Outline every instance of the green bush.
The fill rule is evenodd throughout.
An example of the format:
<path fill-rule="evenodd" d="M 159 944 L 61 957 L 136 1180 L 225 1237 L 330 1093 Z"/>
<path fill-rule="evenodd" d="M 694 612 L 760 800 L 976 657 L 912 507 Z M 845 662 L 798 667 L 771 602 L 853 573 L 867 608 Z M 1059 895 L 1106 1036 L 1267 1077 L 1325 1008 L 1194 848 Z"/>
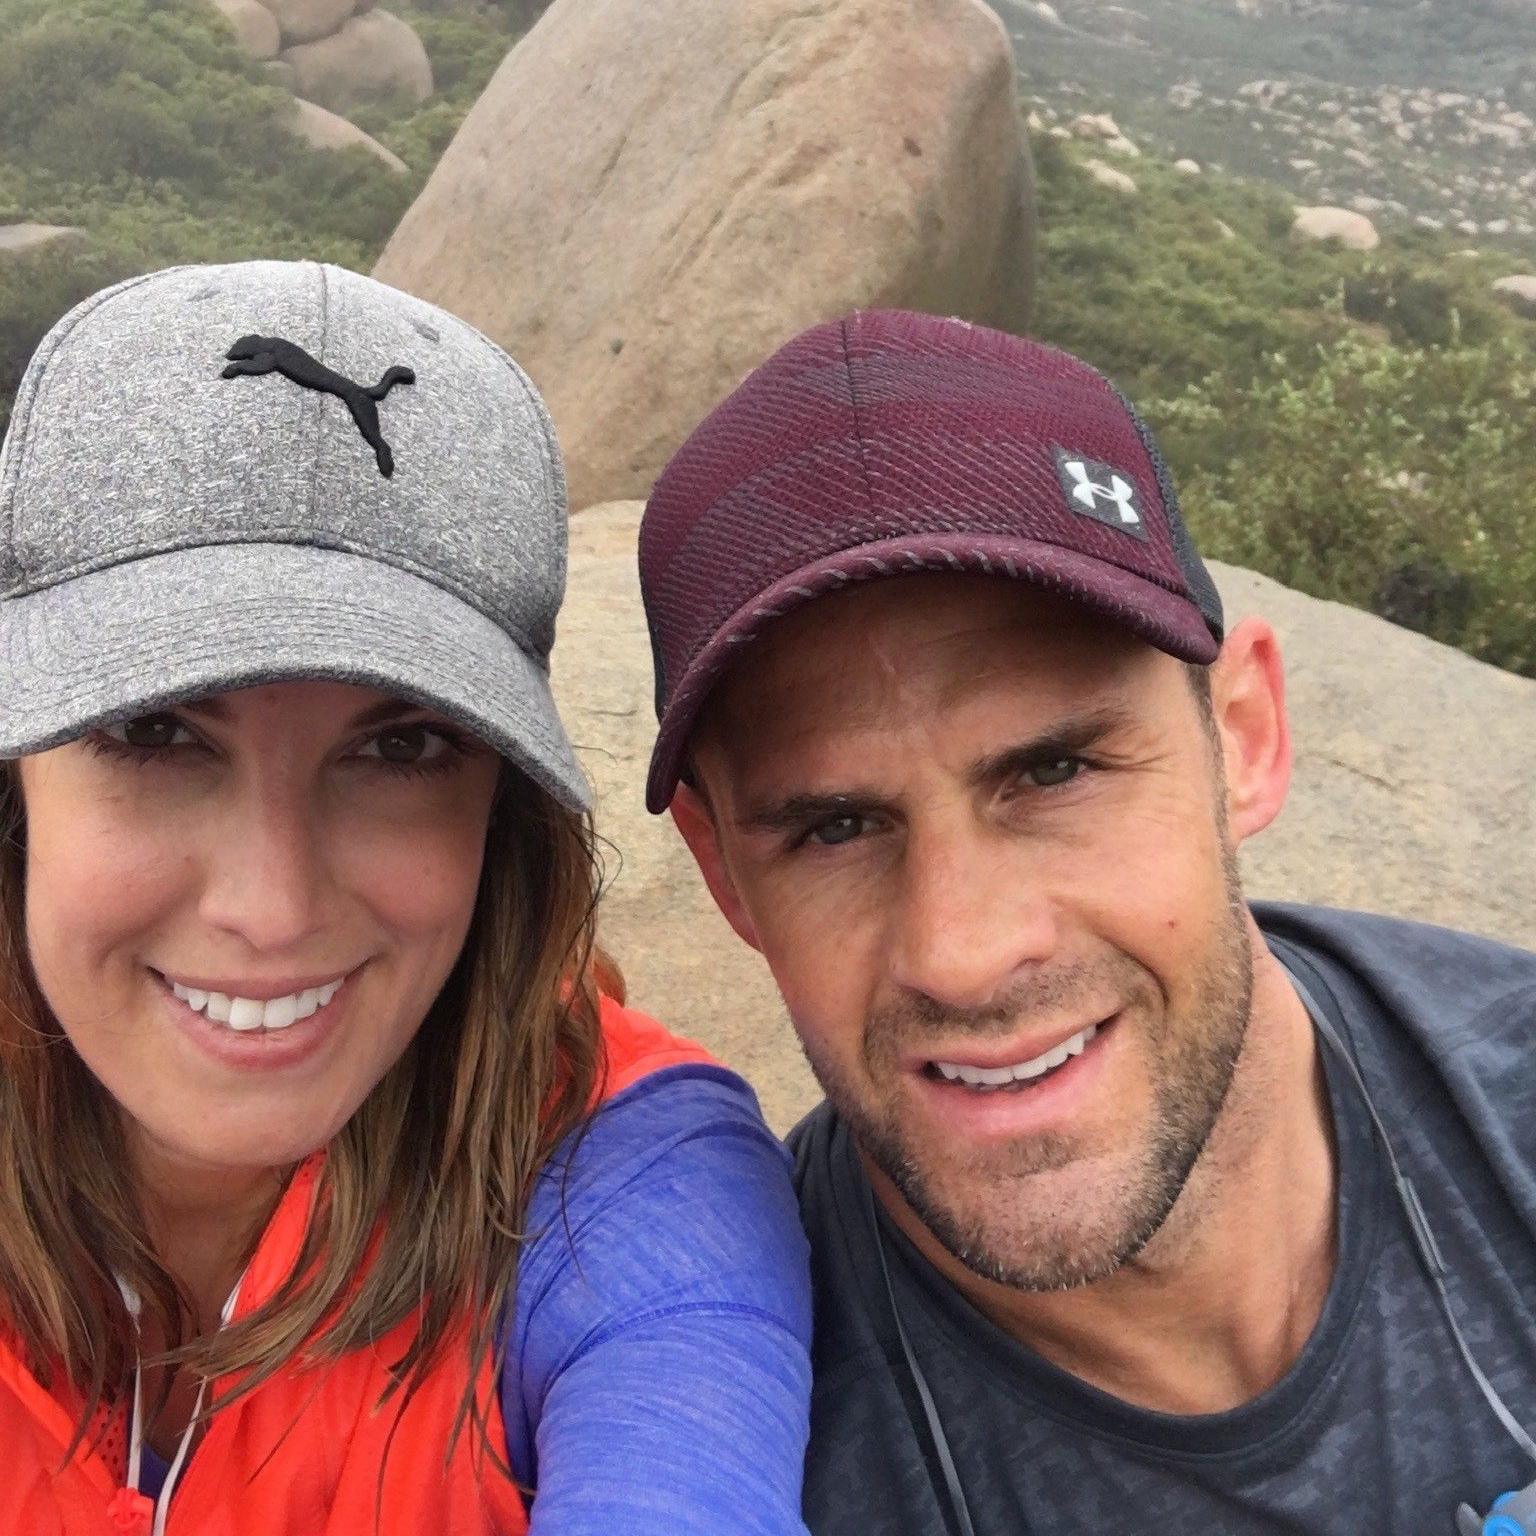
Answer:
<path fill-rule="evenodd" d="M 1395 261 L 1370 263 L 1344 280 L 1343 299 L 1345 312 L 1353 318 L 1385 326 L 1391 339 L 1413 345 L 1440 346 L 1489 341 L 1505 326 L 1503 317 L 1482 294 L 1442 271 L 1427 273 Z"/>
<path fill-rule="evenodd" d="M 293 101 L 241 52 L 208 0 L 0 0 L 0 223 L 33 221 L 81 226 L 90 236 L 86 248 L 0 267 L 0 431 L 7 419 L 16 382 L 39 337 L 75 300 L 110 280 L 177 262 L 310 257 L 367 269 L 474 99 L 538 5 L 519 0 L 457 10 L 449 3 L 400 10 L 419 28 L 433 63 L 440 92 L 418 111 L 360 114 L 361 125 L 386 140 L 417 174 L 400 178 L 362 149 L 338 153 L 311 150 L 289 130 Z"/>
<path fill-rule="evenodd" d="M 132 268 L 95 253 L 85 252 L 61 258 L 56 252 L 41 252 L 27 259 L 10 259 L 0 266 L 0 436 L 7 423 L 11 404 L 27 361 L 45 333 L 64 312 L 94 291 L 129 274 Z"/>
<path fill-rule="evenodd" d="M 1130 166 L 1141 191 L 1134 198 L 1092 183 L 1074 154 L 1053 141 L 1056 146 L 1037 159 L 1040 266 L 1035 326 L 1039 335 L 1094 362 L 1136 397 L 1170 393 L 1218 372 L 1244 379 L 1262 354 L 1277 350 L 1303 351 L 1341 328 L 1345 319 L 1326 308 L 1340 283 L 1339 259 L 1334 253 L 1292 245 L 1290 204 L 1278 190 L 1211 177 L 1188 180 L 1147 158 Z"/>
<path fill-rule="evenodd" d="M 1536 677 L 1536 482 L 1528 468 L 1536 459 L 1536 362 L 1524 341 L 1510 338 L 1475 347 L 1400 347 L 1348 336 L 1318 350 L 1309 369 L 1272 355 L 1240 396 L 1216 379 L 1149 406 L 1182 487 L 1187 520 L 1205 554 L 1259 570 L 1308 593 L 1371 609 L 1500 666 Z"/>

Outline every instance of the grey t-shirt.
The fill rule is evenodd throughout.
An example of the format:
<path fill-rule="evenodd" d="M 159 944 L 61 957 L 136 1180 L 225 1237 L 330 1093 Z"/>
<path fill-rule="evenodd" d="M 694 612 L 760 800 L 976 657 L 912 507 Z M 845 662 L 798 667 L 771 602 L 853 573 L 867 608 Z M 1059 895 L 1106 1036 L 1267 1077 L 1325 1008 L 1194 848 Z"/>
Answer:
<path fill-rule="evenodd" d="M 1132 1407 L 1060 1371 L 995 1327 L 947 1285 L 890 1223 L 881 1220 L 898 1303 L 952 1450 L 978 1536 L 1102 1536 L 1106 1533 L 1218 1533 L 1222 1536 L 1455 1536 L 1454 1507 L 1464 1499 L 1483 1513 L 1496 1495 L 1536 1475 L 1501 1428 L 1463 1364 L 1419 1261 L 1356 1089 L 1324 1050 L 1339 1151 L 1338 1266 L 1317 1327 L 1288 1375 L 1261 1397 L 1229 1413 L 1170 1416 Z M 1476 1357 L 1520 1422 L 1536 1434 L 1536 956 L 1445 930 L 1323 909 L 1256 905 L 1255 914 L 1274 952 L 1304 982 L 1351 1048 L 1448 1263 L 1450 1300 Z M 873 1242 L 866 1185 L 841 1122 L 822 1105 L 790 1137 L 816 1284 L 815 1392 L 804 1511 L 814 1536 L 958 1535 L 930 1437 L 898 1344 Z"/>

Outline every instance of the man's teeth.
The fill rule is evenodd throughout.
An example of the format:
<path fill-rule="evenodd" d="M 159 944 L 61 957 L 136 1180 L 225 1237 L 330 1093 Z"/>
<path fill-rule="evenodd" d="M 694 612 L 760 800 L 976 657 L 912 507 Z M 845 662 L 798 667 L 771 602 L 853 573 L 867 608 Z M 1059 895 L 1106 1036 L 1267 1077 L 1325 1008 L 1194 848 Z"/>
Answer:
<path fill-rule="evenodd" d="M 979 1089 L 990 1090 L 1036 1078 L 1064 1064 L 1070 1057 L 1080 1054 L 1098 1032 L 1098 1025 L 1092 1025 L 1040 1056 L 1014 1065 L 995 1068 L 982 1068 L 939 1061 L 932 1064 L 947 1081 L 958 1081 Z"/>
<path fill-rule="evenodd" d="M 209 1019 L 241 1032 L 264 1028 L 268 1030 L 284 1029 L 299 1020 L 306 1019 L 330 1003 L 346 978 L 340 978 L 323 986 L 283 997 L 267 1000 L 258 1000 L 191 988 L 172 982 L 171 989 L 176 997 Z"/>

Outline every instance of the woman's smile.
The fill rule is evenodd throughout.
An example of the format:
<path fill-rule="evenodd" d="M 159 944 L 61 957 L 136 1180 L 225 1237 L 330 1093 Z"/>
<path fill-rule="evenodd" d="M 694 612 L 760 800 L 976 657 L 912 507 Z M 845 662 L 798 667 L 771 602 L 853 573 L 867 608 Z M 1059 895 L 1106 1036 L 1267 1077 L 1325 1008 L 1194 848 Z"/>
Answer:
<path fill-rule="evenodd" d="M 236 982 L 183 981 L 163 972 L 154 972 L 189 1009 L 215 1023 L 224 1024 L 237 1032 L 286 1029 L 299 1020 L 307 1019 L 329 1004 L 352 973 L 349 969 L 327 981 L 261 985 Z"/>
<path fill-rule="evenodd" d="M 313 1061 L 351 1016 L 355 1023 L 354 984 L 363 967 L 317 985 L 291 986 L 276 995 L 272 987 L 252 983 L 228 984 L 230 991 L 217 986 L 189 986 L 155 971 L 149 972 L 175 1033 L 218 1067 L 239 1072 L 292 1071 Z"/>

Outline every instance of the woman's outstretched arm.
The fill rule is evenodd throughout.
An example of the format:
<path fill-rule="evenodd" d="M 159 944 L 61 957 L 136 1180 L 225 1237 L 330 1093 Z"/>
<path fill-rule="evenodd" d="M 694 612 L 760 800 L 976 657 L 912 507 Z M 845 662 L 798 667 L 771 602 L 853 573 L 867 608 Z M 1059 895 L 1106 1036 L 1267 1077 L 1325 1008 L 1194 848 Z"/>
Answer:
<path fill-rule="evenodd" d="M 782 1147 L 765 1127 L 747 1085 L 719 1066 L 671 1067 L 643 1079 L 603 1106 L 583 1138 L 557 1155 L 541 1177 L 530 1215 L 530 1237 L 512 1310 L 502 1393 L 512 1470 L 535 1491 L 531 1508 L 533 1536 L 801 1536 L 800 1497 L 810 1389 L 810 1307 L 806 1249 Z"/>

